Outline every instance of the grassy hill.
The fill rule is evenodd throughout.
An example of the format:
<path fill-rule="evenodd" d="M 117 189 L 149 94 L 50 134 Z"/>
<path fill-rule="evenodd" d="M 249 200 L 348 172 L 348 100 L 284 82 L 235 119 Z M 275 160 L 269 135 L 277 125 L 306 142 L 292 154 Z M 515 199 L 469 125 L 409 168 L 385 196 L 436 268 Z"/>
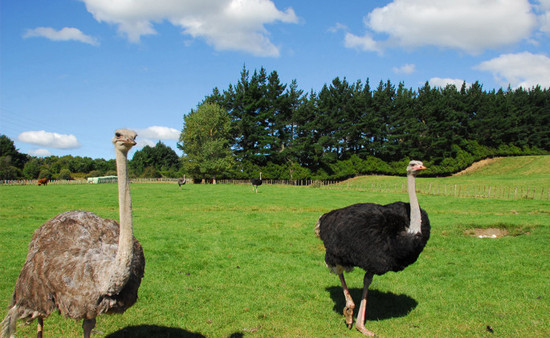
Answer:
<path fill-rule="evenodd" d="M 419 176 L 417 180 L 417 188 L 420 193 L 441 194 L 445 195 L 454 194 L 460 190 L 461 195 L 468 197 L 488 196 L 490 189 L 492 194 L 496 194 L 502 198 L 515 198 L 526 197 L 540 199 L 547 199 L 550 188 L 550 156 L 540 156 L 508 157 L 489 159 L 477 162 L 462 172 L 450 177 L 435 178 Z M 406 183 L 403 177 L 381 176 L 361 176 L 340 183 L 330 188 L 346 188 L 374 191 L 405 191 Z"/>

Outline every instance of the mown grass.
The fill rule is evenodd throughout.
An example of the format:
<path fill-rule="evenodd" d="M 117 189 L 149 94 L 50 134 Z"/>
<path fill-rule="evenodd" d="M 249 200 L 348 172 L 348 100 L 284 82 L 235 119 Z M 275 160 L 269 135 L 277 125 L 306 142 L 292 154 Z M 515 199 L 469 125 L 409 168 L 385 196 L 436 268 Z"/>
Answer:
<path fill-rule="evenodd" d="M 323 261 L 325 249 L 313 233 L 314 224 L 320 215 L 332 209 L 363 201 L 385 203 L 408 199 L 405 193 L 374 193 L 348 189 L 331 189 L 263 185 L 256 195 L 249 185 L 187 185 L 180 191 L 176 184 L 132 184 L 135 235 L 143 245 L 146 258 L 146 273 L 140 289 L 140 300 L 123 315 L 99 317 L 96 331 L 110 337 L 177 337 L 196 336 L 219 337 L 238 336 L 279 337 L 304 337 L 361 336 L 358 332 L 346 330 L 341 313 L 344 302 L 338 278 L 328 272 Z M 432 236 L 418 262 L 401 272 L 376 276 L 372 285 L 367 312 L 367 327 L 382 337 L 429 336 L 486 336 L 488 325 L 498 336 L 550 336 L 550 296 L 549 292 L 550 268 L 550 201 L 474 199 L 419 195 L 420 203 L 429 213 L 432 226 Z M 73 209 L 90 210 L 103 217 L 118 219 L 116 185 L 0 186 L 0 309 L 7 307 L 33 231 L 48 219 L 61 212 Z M 81 323 L 53 315 L 45 321 L 45 335 L 49 337 L 81 336 Z M 496 239 L 480 239 L 464 234 L 469 228 L 504 226 L 514 235 Z M 361 294 L 363 271 L 358 269 L 347 276 L 353 297 L 358 300 Z M 29 326 L 19 325 L 18 334 L 23 337 L 35 335 L 35 324 Z"/>

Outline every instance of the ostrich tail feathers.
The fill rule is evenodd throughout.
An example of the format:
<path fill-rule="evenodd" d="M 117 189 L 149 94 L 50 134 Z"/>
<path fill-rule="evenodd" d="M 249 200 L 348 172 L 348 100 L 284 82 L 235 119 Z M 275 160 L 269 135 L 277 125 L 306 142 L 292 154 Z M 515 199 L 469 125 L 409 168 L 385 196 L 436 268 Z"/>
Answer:
<path fill-rule="evenodd" d="M 315 229 L 314 229 L 316 237 L 320 239 L 321 238 L 320 233 L 320 229 L 321 219 L 322 215 L 318 220 L 315 226 Z"/>
<path fill-rule="evenodd" d="M 16 329 L 15 322 L 17 318 L 16 313 L 17 311 L 16 306 L 13 306 L 8 312 L 6 316 L 1 323 L 2 328 L 1 330 L 1 334 L 0 336 L 3 338 L 10 338 L 15 337 L 15 331 Z"/>
<path fill-rule="evenodd" d="M 11 319 L 10 316 L 9 312 L 1 323 L 2 327 L 0 336 L 3 338 L 7 338 L 11 335 L 8 322 L 9 323 Z"/>

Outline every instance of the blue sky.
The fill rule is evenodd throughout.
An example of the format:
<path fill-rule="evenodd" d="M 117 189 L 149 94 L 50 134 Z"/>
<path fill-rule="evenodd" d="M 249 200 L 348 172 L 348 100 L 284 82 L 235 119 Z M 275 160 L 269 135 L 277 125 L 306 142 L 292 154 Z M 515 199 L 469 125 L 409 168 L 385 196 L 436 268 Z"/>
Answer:
<path fill-rule="evenodd" d="M 339 1 L 239 0 L 0 0 L 0 133 L 9 136 L 21 152 L 38 156 L 69 155 L 109 159 L 115 157 L 111 141 L 114 130 L 123 127 L 138 131 L 138 148 L 155 144 L 160 140 L 175 150 L 178 136 L 183 127 L 183 117 L 216 87 L 224 89 L 238 81 L 243 66 L 252 71 L 263 66 L 268 72 L 277 71 L 282 82 L 288 84 L 295 78 L 300 89 L 318 91 L 338 76 L 352 82 L 369 79 L 372 86 L 387 80 L 416 90 L 428 80 L 432 86 L 480 82 L 485 90 L 535 86 L 550 87 L 550 0 L 410 0 L 376 1 L 352 0 Z"/>

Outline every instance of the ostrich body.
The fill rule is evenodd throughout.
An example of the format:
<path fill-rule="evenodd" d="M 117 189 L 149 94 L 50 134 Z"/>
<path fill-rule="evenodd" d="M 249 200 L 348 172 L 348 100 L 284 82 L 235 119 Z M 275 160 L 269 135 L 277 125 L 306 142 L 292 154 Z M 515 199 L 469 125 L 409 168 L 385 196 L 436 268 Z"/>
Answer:
<path fill-rule="evenodd" d="M 21 318 L 28 322 L 38 319 L 37 337 L 42 337 L 43 319 L 58 310 L 64 316 L 78 320 L 83 318 L 84 337 L 89 337 L 96 321 L 96 317 L 103 313 L 122 313 L 136 302 L 139 288 L 144 272 L 145 262 L 141 245 L 133 236 L 132 213 L 131 199 L 127 171 L 127 153 L 135 143 L 136 132 L 120 128 L 113 139 L 116 152 L 119 198 L 120 226 L 116 221 L 102 218 L 88 211 L 70 211 L 60 214 L 48 221 L 35 231 L 31 240 L 26 261 L 17 280 L 9 311 L 3 322 L 2 337 L 15 337 L 16 321 Z"/>
<path fill-rule="evenodd" d="M 252 191 L 256 191 L 256 193 L 258 192 L 258 188 L 261 184 L 262 186 L 262 173 L 260 170 L 260 178 L 254 178 L 249 181 L 252 182 Z"/>
<path fill-rule="evenodd" d="M 418 171 L 426 169 L 421 161 L 411 161 L 407 168 L 409 203 L 399 202 L 383 205 L 368 203 L 355 204 L 344 208 L 333 210 L 321 216 L 318 221 L 315 230 L 317 236 L 321 238 L 326 249 L 325 262 L 332 272 L 338 275 L 343 289 L 346 302 L 344 313 L 348 327 L 351 328 L 353 321 L 353 312 L 355 305 L 347 287 L 344 277 L 344 271 L 350 271 L 355 267 L 360 267 L 366 271 L 362 297 L 355 325 L 358 330 L 364 334 L 371 336 L 375 334 L 365 328 L 365 314 L 368 289 L 374 275 L 381 275 L 389 271 L 400 271 L 417 260 L 428 240 L 430 235 L 430 226 L 427 213 L 419 207 L 415 189 L 415 177 Z"/>
<path fill-rule="evenodd" d="M 257 194 L 258 188 L 261 184 L 262 186 L 262 172 L 260 172 L 260 174 L 259 179 L 255 178 L 251 180 L 253 191 L 255 191 Z"/>
<path fill-rule="evenodd" d="M 186 179 L 184 174 L 184 177 L 179 179 L 178 180 L 178 185 L 181 190 L 181 186 L 186 184 Z"/>

